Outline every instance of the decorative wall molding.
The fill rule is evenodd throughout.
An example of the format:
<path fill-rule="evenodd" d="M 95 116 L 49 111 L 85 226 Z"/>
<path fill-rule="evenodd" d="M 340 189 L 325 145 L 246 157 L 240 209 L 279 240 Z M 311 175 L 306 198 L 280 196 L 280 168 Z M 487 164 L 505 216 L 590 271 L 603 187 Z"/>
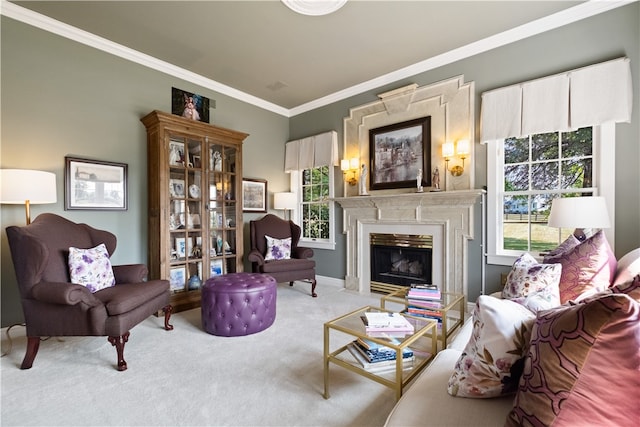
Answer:
<path fill-rule="evenodd" d="M 451 190 L 467 190 L 473 188 L 475 175 L 474 158 L 475 122 L 474 118 L 475 86 L 473 82 L 465 83 L 462 75 L 419 88 L 414 84 L 377 95 L 381 100 L 351 108 L 349 117 L 344 117 L 343 158 L 359 157 L 361 164 L 369 165 L 369 130 L 426 116 L 431 116 L 431 168 L 439 167 L 441 179 L 441 188 Z M 446 140 L 455 141 L 467 138 L 471 143 L 471 152 L 465 161 L 465 173 L 457 178 L 448 173 L 444 180 L 445 168 L 444 159 L 441 155 L 441 146 Z M 395 194 L 415 191 L 415 189 L 375 190 L 371 194 Z M 344 184 L 344 193 L 347 197 L 358 195 L 358 188 Z M 461 162 L 457 159 L 451 159 L 450 168 Z M 423 172 L 431 174 L 433 170 Z"/>

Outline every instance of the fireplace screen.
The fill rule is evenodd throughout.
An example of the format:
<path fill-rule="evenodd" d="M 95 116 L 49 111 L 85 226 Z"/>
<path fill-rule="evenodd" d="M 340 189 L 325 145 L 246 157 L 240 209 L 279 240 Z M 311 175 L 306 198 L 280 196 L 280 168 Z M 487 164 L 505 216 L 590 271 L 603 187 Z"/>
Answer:
<path fill-rule="evenodd" d="M 413 284 L 432 284 L 432 236 L 416 235 L 382 234 L 370 234 L 371 266 L 371 272 L 372 290 L 376 290 L 376 284 L 389 285 L 409 286 Z"/>

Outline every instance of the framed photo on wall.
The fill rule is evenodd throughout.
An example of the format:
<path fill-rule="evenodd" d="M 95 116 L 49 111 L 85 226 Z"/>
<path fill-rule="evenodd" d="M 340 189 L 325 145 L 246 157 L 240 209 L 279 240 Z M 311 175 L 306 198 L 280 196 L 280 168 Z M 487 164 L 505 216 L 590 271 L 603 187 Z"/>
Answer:
<path fill-rule="evenodd" d="M 431 139 L 430 116 L 398 123 L 369 130 L 370 148 L 370 188 L 373 190 L 417 187 L 417 177 L 422 169 L 422 186 L 431 186 Z"/>
<path fill-rule="evenodd" d="M 78 158 L 66 156 L 65 161 L 65 210 L 127 210 L 128 206 L 127 195 L 127 164 Z"/>
<path fill-rule="evenodd" d="M 209 123 L 209 114 L 210 100 L 204 96 L 184 91 L 176 88 L 172 88 L 172 114 L 184 117 L 193 120 Z"/>
<path fill-rule="evenodd" d="M 267 181 L 260 179 L 253 179 L 243 178 L 242 183 L 242 204 L 243 212 L 267 212 Z"/>

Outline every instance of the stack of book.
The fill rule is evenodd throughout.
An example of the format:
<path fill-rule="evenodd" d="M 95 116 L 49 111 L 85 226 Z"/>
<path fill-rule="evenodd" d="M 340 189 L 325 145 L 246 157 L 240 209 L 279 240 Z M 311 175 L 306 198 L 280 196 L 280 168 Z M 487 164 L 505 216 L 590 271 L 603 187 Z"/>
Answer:
<path fill-rule="evenodd" d="M 349 351 L 363 368 L 369 372 L 382 372 L 395 370 L 396 364 L 396 350 L 390 347 L 376 343 L 366 339 L 359 338 L 346 346 Z M 406 348 L 402 350 L 403 364 L 403 369 L 409 369 L 413 367 L 415 357 L 411 349 Z M 400 343 L 394 338 L 389 338 L 389 342 L 397 345 Z"/>
<path fill-rule="evenodd" d="M 407 293 L 407 299 L 408 303 L 407 312 L 412 315 L 428 318 L 436 320 L 440 323 L 442 322 L 442 316 L 441 312 L 437 310 L 443 307 L 442 300 L 442 295 L 439 289 L 434 285 L 417 285 L 410 287 Z"/>
<path fill-rule="evenodd" d="M 382 333 L 387 333 L 393 336 L 405 336 L 403 335 L 414 333 L 414 326 L 405 317 L 398 313 L 384 312 L 366 312 L 363 320 L 365 323 L 365 330 L 368 335 L 378 335 Z"/>

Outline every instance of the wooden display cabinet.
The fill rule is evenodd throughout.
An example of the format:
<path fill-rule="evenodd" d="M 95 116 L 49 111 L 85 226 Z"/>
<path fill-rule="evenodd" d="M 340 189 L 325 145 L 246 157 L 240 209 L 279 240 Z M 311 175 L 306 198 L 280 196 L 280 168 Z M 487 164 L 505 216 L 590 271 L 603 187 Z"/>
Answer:
<path fill-rule="evenodd" d="M 207 279 L 216 275 L 242 271 L 243 243 L 242 198 L 242 144 L 248 134 L 215 126 L 159 111 L 153 111 L 141 119 L 147 130 L 148 208 L 148 266 L 150 279 L 166 279 L 170 281 L 172 294 L 171 302 L 176 312 L 200 306 L 200 288 Z"/>

